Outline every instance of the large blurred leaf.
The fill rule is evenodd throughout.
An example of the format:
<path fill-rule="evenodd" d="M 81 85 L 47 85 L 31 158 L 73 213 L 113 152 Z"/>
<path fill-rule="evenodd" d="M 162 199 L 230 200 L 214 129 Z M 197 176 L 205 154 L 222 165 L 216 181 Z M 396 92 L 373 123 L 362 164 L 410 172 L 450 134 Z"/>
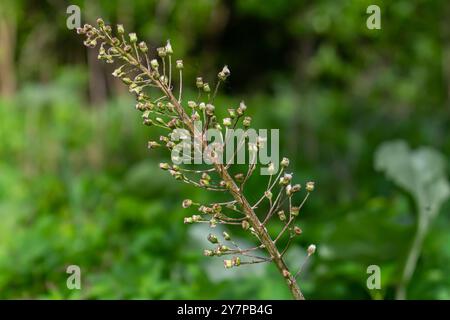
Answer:
<path fill-rule="evenodd" d="M 413 196 L 419 209 L 419 227 L 426 229 L 432 218 L 438 214 L 440 208 L 450 195 L 450 187 L 446 175 L 445 157 L 437 151 L 428 147 L 423 147 L 413 151 L 408 146 L 405 142 L 401 141 L 384 142 L 378 149 L 375 156 L 375 168 L 380 171 L 384 171 L 388 178 L 407 191 Z"/>

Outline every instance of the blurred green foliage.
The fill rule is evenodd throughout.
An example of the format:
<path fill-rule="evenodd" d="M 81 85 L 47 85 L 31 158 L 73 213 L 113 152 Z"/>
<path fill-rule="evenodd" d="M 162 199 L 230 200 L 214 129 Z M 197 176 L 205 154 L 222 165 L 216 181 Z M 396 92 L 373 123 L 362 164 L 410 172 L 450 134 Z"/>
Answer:
<path fill-rule="evenodd" d="M 92 21 L 99 15 L 111 22 L 120 22 L 150 41 L 153 48 L 170 37 L 177 56 L 184 58 L 188 80 L 200 74 L 212 79 L 223 64 L 230 65 L 232 74 L 216 104 L 226 109 L 244 99 L 257 127 L 281 129 L 282 154 L 289 157 L 299 181 L 315 180 L 317 188 L 300 217 L 303 233 L 289 259 L 294 266 L 304 259 L 304 248 L 311 243 L 317 243 L 317 253 L 306 267 L 299 281 L 307 298 L 356 299 L 392 299 L 401 280 L 401 274 L 416 231 L 418 218 L 413 197 L 374 169 L 374 153 L 384 141 L 403 140 L 413 148 L 428 146 L 440 153 L 444 168 L 450 162 L 450 90 L 450 2 L 435 0 L 371 1 L 367 0 L 277 1 L 236 0 L 232 1 L 73 1 L 81 6 L 84 20 Z M 0 104 L 0 298 L 137 298 L 142 299 L 289 298 L 289 294 L 273 266 L 244 267 L 237 270 L 223 270 L 221 261 L 202 257 L 207 230 L 182 224 L 185 213 L 179 204 L 185 197 L 206 202 L 216 197 L 176 183 L 156 166 L 167 154 L 146 150 L 147 140 L 156 134 L 142 126 L 133 101 L 109 80 L 105 80 L 107 99 L 98 105 L 90 103 L 94 63 L 87 58 L 81 39 L 65 27 L 67 2 L 2 1 L 0 8 L 8 14 L 16 33 L 14 64 L 18 88 L 11 98 L 2 97 Z M 447 200 L 442 206 L 425 239 L 416 270 L 408 287 L 407 297 L 419 299 L 450 299 L 450 205 Z M 65 268 L 72 264 L 80 265 L 82 272 L 82 290 L 67 290 Z M 377 3 L 381 8 L 382 30 L 366 29 L 366 7 Z M 366 267 L 373 264 L 380 265 L 382 272 L 382 290 L 368 290 Z M 102 66 L 100 80 L 109 78 L 110 69 Z M 258 189 L 264 178 L 255 178 L 251 185 Z M 431 162 L 423 164 L 422 171 L 434 170 Z"/>

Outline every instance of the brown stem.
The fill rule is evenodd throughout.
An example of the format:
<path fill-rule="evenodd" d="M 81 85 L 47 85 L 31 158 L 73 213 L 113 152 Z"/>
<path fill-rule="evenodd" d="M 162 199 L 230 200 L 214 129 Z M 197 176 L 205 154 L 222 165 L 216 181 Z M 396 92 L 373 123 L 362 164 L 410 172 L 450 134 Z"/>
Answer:
<path fill-rule="evenodd" d="M 266 249 L 278 270 L 285 280 L 288 287 L 295 300 L 304 300 L 304 297 L 297 283 L 295 278 L 290 272 L 275 244 L 263 224 L 259 219 L 246 198 L 228 172 L 227 168 L 222 164 L 218 163 L 214 163 L 214 166 L 217 172 L 229 188 L 230 193 L 236 201 L 242 208 L 251 225 L 254 229 L 262 244 Z M 169 99 L 174 106 L 176 111 L 188 128 L 191 133 L 194 133 L 194 127 L 190 118 L 186 113 L 178 99 L 173 95 L 171 90 L 163 83 L 159 81 L 155 81 L 157 85 Z M 134 60 L 141 70 L 148 75 L 150 79 L 154 79 L 150 71 L 142 65 L 137 62 L 131 55 L 127 55 L 129 59 Z"/>
<path fill-rule="evenodd" d="M 291 274 L 276 246 L 272 240 L 266 229 L 259 219 L 246 198 L 228 172 L 227 168 L 223 164 L 215 163 L 214 166 L 219 175 L 229 188 L 230 192 L 233 197 L 242 208 L 251 225 L 257 234 L 262 244 L 263 244 L 280 273 L 284 277 L 289 289 L 295 300 L 304 300 L 304 297 L 295 279 Z M 178 101 L 173 95 L 170 90 L 161 85 L 162 89 L 166 93 L 180 115 L 183 119 L 187 119 L 188 123 L 186 123 L 191 130 L 190 120 L 185 113 L 184 110 Z"/>

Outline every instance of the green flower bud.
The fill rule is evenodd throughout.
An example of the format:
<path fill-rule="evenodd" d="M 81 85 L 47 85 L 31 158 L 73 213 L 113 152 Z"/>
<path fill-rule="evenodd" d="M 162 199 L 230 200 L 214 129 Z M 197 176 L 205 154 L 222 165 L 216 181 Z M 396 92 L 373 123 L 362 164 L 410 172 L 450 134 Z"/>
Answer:
<path fill-rule="evenodd" d="M 97 24 L 98 24 L 100 28 L 104 27 L 105 23 L 104 23 L 103 19 L 99 18 L 97 20 Z"/>
<path fill-rule="evenodd" d="M 312 244 L 308 247 L 307 252 L 309 257 L 310 256 L 314 254 L 316 250 L 316 246 L 313 244 Z"/>
<path fill-rule="evenodd" d="M 161 146 L 160 145 L 160 144 L 154 141 L 149 141 L 148 144 L 148 149 L 154 149 Z"/>
<path fill-rule="evenodd" d="M 208 83 L 204 83 L 203 86 L 203 91 L 207 93 L 209 93 L 211 91 L 210 87 Z"/>
<path fill-rule="evenodd" d="M 166 49 L 163 47 L 159 47 L 161 48 L 157 48 L 157 52 L 159 57 L 165 57 L 166 55 Z"/>
<path fill-rule="evenodd" d="M 171 45 L 170 40 L 167 40 L 167 42 L 165 48 L 166 53 L 170 55 L 173 54 L 173 50 Z"/>
<path fill-rule="evenodd" d="M 195 109 L 197 107 L 197 103 L 194 101 L 188 101 L 187 103 L 189 108 Z"/>
<path fill-rule="evenodd" d="M 214 252 L 211 250 L 205 249 L 203 253 L 205 257 L 206 256 L 214 256 Z"/>
<path fill-rule="evenodd" d="M 290 182 L 292 179 L 292 175 L 290 174 L 284 174 L 284 176 L 280 178 L 279 184 L 282 185 L 283 185 L 287 186 Z"/>
<path fill-rule="evenodd" d="M 247 108 L 244 102 L 242 102 L 244 101 L 240 102 L 240 104 L 236 111 L 239 116 L 242 116 L 245 112 Z"/>
<path fill-rule="evenodd" d="M 281 162 L 282 163 L 280 163 L 283 168 L 284 168 L 288 167 L 290 162 L 288 158 L 284 157 Z"/>
<path fill-rule="evenodd" d="M 230 235 L 226 232 L 224 230 L 223 234 L 223 238 L 228 241 L 232 239 L 231 238 Z"/>
<path fill-rule="evenodd" d="M 184 224 L 192 224 L 193 223 L 193 219 L 190 217 L 185 217 L 184 220 Z"/>
<path fill-rule="evenodd" d="M 314 191 L 315 183 L 313 182 L 307 182 L 306 185 L 306 189 L 309 193 L 310 192 Z"/>
<path fill-rule="evenodd" d="M 129 85 L 133 82 L 132 81 L 130 78 L 126 77 L 124 78 L 122 78 L 122 82 L 127 85 Z"/>
<path fill-rule="evenodd" d="M 122 24 L 118 24 L 117 27 L 117 33 L 121 35 L 124 34 L 124 28 Z"/>
<path fill-rule="evenodd" d="M 276 173 L 275 166 L 272 162 L 268 165 L 268 166 L 267 170 L 270 176 L 271 175 L 272 175 Z"/>
<path fill-rule="evenodd" d="M 207 240 L 213 244 L 219 243 L 218 242 L 218 240 L 216 236 L 210 233 L 207 238 Z"/>
<path fill-rule="evenodd" d="M 221 81 L 225 81 L 228 77 L 230 75 L 230 71 L 228 67 L 226 66 L 224 66 L 222 70 L 218 73 L 218 77 Z"/>
<path fill-rule="evenodd" d="M 136 33 L 131 33 L 129 34 L 130 42 L 132 43 L 136 43 L 137 41 L 137 37 Z"/>
<path fill-rule="evenodd" d="M 284 210 L 281 210 L 277 212 L 278 216 L 281 221 L 285 221 L 286 220 L 286 216 L 284 212 Z"/>
<path fill-rule="evenodd" d="M 203 85 L 204 85 L 202 77 L 197 77 L 196 80 L 196 84 L 197 88 L 201 89 L 202 87 L 203 89 Z"/>
<path fill-rule="evenodd" d="M 168 170 L 170 167 L 171 166 L 167 163 L 160 163 L 159 165 L 160 169 L 164 170 Z"/>
<path fill-rule="evenodd" d="M 249 127 L 251 124 L 251 117 L 245 117 L 243 121 L 244 128 L 245 127 Z"/>
<path fill-rule="evenodd" d="M 249 222 L 247 220 L 243 220 L 241 224 L 241 225 L 244 230 L 248 230 L 250 226 Z"/>
<path fill-rule="evenodd" d="M 232 260 L 227 259 L 225 260 L 224 261 L 224 267 L 227 269 L 232 268 L 234 265 Z"/>
<path fill-rule="evenodd" d="M 192 200 L 190 199 L 185 199 L 184 201 L 183 199 L 182 206 L 184 208 L 189 208 L 192 204 Z"/>
<path fill-rule="evenodd" d="M 207 104 L 206 107 L 206 113 L 211 116 L 214 114 L 215 109 L 214 105 L 210 104 Z"/>
<path fill-rule="evenodd" d="M 151 67 L 156 70 L 158 69 L 159 65 L 158 61 L 156 60 L 158 59 L 152 59 L 150 63 Z"/>
<path fill-rule="evenodd" d="M 300 208 L 298 207 L 292 207 L 290 212 L 292 216 L 298 216 Z"/>
<path fill-rule="evenodd" d="M 141 52 L 146 53 L 148 52 L 148 48 L 145 42 L 143 41 L 142 40 L 139 44 L 139 48 Z"/>
<path fill-rule="evenodd" d="M 183 60 L 177 60 L 176 63 L 176 68 L 180 70 L 184 68 Z"/>
<path fill-rule="evenodd" d="M 151 119 L 147 118 L 146 117 L 143 121 L 143 124 L 147 126 L 151 126 L 153 125 L 153 121 Z"/>
<path fill-rule="evenodd" d="M 231 118 L 224 118 L 223 121 L 223 125 L 227 127 L 231 126 L 232 122 Z"/>

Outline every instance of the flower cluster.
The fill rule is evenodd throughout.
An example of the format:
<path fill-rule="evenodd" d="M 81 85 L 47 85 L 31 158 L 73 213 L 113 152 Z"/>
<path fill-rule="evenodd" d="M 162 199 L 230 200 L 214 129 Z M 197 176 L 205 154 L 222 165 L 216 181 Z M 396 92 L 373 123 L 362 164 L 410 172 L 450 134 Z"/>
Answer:
<path fill-rule="evenodd" d="M 184 130 L 199 141 L 200 147 L 207 144 L 206 130 L 210 128 L 225 131 L 224 138 L 216 147 L 223 150 L 228 143 L 226 131 L 239 125 L 245 132 L 251 127 L 252 119 L 247 113 L 247 106 L 243 101 L 236 106 L 228 108 L 224 118 L 218 119 L 214 102 L 220 85 L 230 77 L 231 72 L 228 66 L 224 66 L 217 76 L 213 86 L 202 77 L 197 77 L 194 82 L 198 92 L 197 99 L 183 100 L 183 60 L 173 60 L 174 51 L 170 41 L 151 54 L 149 47 L 144 41 L 139 41 L 135 33 L 126 34 L 123 25 L 118 25 L 114 28 L 106 24 L 102 19 L 98 19 L 96 27 L 87 24 L 76 31 L 86 37 L 84 44 L 90 48 L 98 47 L 98 58 L 108 63 L 119 63 L 118 67 L 112 72 L 113 76 L 121 80 L 136 98 L 136 109 L 142 113 L 143 125 L 161 128 L 163 133 L 158 139 L 147 142 L 149 150 L 164 147 L 171 151 L 176 147 L 174 140 L 180 129 Z M 176 179 L 202 189 L 227 193 L 232 198 L 228 201 L 219 203 L 201 204 L 189 199 L 182 201 L 182 207 L 189 210 L 196 208 L 197 212 L 184 218 L 185 224 L 206 223 L 213 229 L 219 225 L 236 226 L 251 233 L 256 239 L 256 246 L 242 249 L 227 232 L 223 232 L 221 237 L 209 233 L 207 240 L 215 247 L 204 250 L 204 255 L 210 257 L 232 256 L 224 261 L 225 268 L 237 267 L 246 264 L 266 262 L 274 262 L 282 274 L 295 298 L 303 298 L 294 277 L 288 270 L 282 258 L 294 239 L 302 234 L 302 229 L 295 222 L 308 197 L 314 189 L 314 182 L 306 182 L 302 200 L 295 204 L 297 195 L 303 194 L 301 185 L 293 182 L 293 173 L 288 171 L 290 160 L 284 157 L 280 163 L 280 169 L 272 163 L 267 166 L 268 178 L 267 187 L 262 196 L 254 204 L 250 204 L 245 195 L 246 186 L 256 167 L 256 163 L 249 163 L 246 171 L 229 174 L 231 163 L 222 163 L 216 162 L 212 151 L 212 162 L 206 168 L 196 169 L 169 163 L 160 163 L 159 167 Z M 238 147 L 254 151 L 263 146 L 266 141 L 262 138 L 253 143 L 248 142 L 245 136 L 242 141 L 238 141 Z M 266 226 L 271 221 L 278 221 L 282 226 L 281 231 L 274 237 L 269 235 Z M 277 249 L 283 235 L 288 235 L 282 250 Z M 317 248 L 311 244 L 307 250 L 308 256 L 312 255 Z M 203 124 L 201 128 L 194 127 L 198 120 Z M 268 206 L 264 213 L 255 213 Z M 192 153 L 184 156 L 193 157 Z"/>

